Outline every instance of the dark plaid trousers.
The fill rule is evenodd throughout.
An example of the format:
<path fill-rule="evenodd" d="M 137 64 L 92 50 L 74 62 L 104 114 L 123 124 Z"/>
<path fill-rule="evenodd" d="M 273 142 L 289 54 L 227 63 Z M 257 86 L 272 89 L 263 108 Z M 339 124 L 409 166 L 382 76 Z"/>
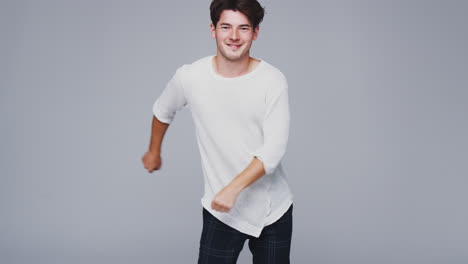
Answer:
<path fill-rule="evenodd" d="M 253 264 L 290 264 L 290 258 L 289 260 L 292 232 L 292 224 L 293 220 L 292 215 L 293 206 L 292 204 L 285 214 L 273 224 L 265 226 L 258 238 L 243 233 L 227 225 L 220 221 L 203 208 L 203 228 L 200 241 L 198 264 L 235 264 L 246 240 L 249 240 L 248 245 L 253 257 Z"/>

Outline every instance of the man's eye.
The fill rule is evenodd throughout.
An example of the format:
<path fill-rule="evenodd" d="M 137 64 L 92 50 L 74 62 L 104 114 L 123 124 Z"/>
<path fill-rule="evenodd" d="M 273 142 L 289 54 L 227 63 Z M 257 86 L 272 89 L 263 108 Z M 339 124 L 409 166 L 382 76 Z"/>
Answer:
<path fill-rule="evenodd" d="M 222 29 L 228 29 L 228 27 L 222 27 Z"/>
<path fill-rule="evenodd" d="M 247 30 L 249 29 L 247 28 L 242 28 L 242 30 L 246 31 Z"/>

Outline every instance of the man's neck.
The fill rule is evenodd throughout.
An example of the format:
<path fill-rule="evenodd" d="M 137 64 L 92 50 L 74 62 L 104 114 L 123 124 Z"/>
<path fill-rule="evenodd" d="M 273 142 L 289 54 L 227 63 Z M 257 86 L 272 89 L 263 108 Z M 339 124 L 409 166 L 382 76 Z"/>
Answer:
<path fill-rule="evenodd" d="M 252 71 L 258 63 L 259 61 L 255 59 L 248 56 L 236 61 L 230 61 L 222 57 L 223 56 L 216 55 L 213 60 L 213 66 L 217 74 L 218 74 L 224 77 L 232 78 L 241 76 L 246 74 Z"/>

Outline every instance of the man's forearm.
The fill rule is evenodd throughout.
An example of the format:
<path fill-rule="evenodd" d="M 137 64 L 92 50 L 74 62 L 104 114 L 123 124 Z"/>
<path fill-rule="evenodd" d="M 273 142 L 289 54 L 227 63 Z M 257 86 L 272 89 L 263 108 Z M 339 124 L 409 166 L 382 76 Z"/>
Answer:
<path fill-rule="evenodd" d="M 159 121 L 153 114 L 152 127 L 151 137 L 150 141 L 149 152 L 156 153 L 161 153 L 161 147 L 163 139 L 168 127 L 169 127 L 169 124 Z"/>
<path fill-rule="evenodd" d="M 240 192 L 247 187 L 253 183 L 265 174 L 265 172 L 263 164 L 259 159 L 255 158 L 253 158 L 253 159 L 246 169 L 244 169 L 228 186 L 229 188 L 233 188 L 235 191 Z"/>

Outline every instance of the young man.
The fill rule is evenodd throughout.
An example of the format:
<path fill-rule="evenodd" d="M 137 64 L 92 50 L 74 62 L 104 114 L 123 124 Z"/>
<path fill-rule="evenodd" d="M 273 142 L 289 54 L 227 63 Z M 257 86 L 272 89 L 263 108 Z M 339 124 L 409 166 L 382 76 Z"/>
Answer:
<path fill-rule="evenodd" d="M 264 10 L 256 0 L 213 0 L 210 6 L 211 21 L 211 35 L 216 41 L 217 51 L 215 56 L 208 56 L 191 63 L 179 67 L 153 106 L 152 136 L 149 150 L 142 158 L 144 166 L 150 173 L 161 168 L 161 145 L 165 132 L 179 110 L 186 106 L 191 110 L 201 157 L 204 176 L 204 195 L 201 200 L 203 216 L 203 227 L 200 242 L 198 263 L 236 263 L 245 241 L 249 239 L 249 247 L 253 256 L 253 263 L 289 263 L 289 257 L 292 233 L 292 217 L 293 199 L 281 161 L 286 149 L 288 139 L 290 117 L 288 99 L 288 87 L 286 78 L 279 70 L 265 61 L 250 57 L 250 48 L 252 43 L 258 36 L 260 23 L 263 19 Z"/>

